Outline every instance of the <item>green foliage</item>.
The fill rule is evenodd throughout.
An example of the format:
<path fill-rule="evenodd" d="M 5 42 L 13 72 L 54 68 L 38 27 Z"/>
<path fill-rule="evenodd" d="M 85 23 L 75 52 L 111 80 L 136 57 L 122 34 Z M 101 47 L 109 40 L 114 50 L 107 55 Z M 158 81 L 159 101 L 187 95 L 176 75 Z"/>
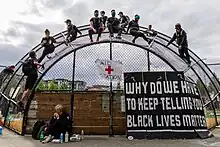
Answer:
<path fill-rule="evenodd" d="M 48 87 L 47 87 L 45 83 L 41 80 L 38 85 L 37 88 L 37 90 L 47 90 Z"/>
<path fill-rule="evenodd" d="M 69 90 L 70 88 L 68 86 L 66 82 L 62 82 L 59 86 L 59 90 Z"/>
<path fill-rule="evenodd" d="M 49 82 L 48 90 L 50 91 L 57 90 L 58 90 L 58 86 L 55 82 L 55 80 L 53 80 Z"/>

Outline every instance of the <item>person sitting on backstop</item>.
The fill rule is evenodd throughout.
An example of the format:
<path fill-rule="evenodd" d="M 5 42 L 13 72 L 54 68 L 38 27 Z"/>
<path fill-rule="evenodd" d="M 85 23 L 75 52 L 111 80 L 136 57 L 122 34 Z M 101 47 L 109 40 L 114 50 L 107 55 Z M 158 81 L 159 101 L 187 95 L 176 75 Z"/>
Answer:
<path fill-rule="evenodd" d="M 47 28 L 45 31 L 45 37 L 42 38 L 41 43 L 41 44 L 44 48 L 44 49 L 40 58 L 38 59 L 38 63 L 41 63 L 46 56 L 54 52 L 55 48 L 54 43 L 56 43 L 56 40 L 52 37 L 50 36 L 50 32 Z"/>
<path fill-rule="evenodd" d="M 120 22 L 120 26 L 124 32 L 126 32 L 125 29 L 126 26 L 127 28 L 127 24 L 128 25 L 130 20 L 129 17 L 124 15 L 123 12 L 119 12 L 118 16 L 119 15 L 120 16 L 119 20 Z"/>
<path fill-rule="evenodd" d="M 108 18 L 109 17 L 105 16 L 105 11 L 101 11 L 100 13 L 101 17 L 100 17 L 102 21 L 104 28 L 105 30 L 106 26 L 106 23 Z"/>
<path fill-rule="evenodd" d="M 128 33 L 130 29 L 130 34 L 135 37 L 133 38 L 132 42 L 135 43 L 135 42 L 138 37 L 142 37 L 146 42 L 148 42 L 149 45 L 151 41 L 149 41 L 151 40 L 147 38 L 144 33 L 140 32 L 139 28 L 139 24 L 138 24 L 140 17 L 139 15 L 135 15 L 135 19 L 131 21 L 130 22 L 127 29 L 127 33 Z"/>
<path fill-rule="evenodd" d="M 97 16 L 99 16 L 99 12 L 100 11 L 96 10 L 94 12 L 94 18 L 93 16 L 90 20 L 90 30 L 88 31 L 89 33 L 90 41 L 93 42 L 93 40 L 92 35 L 94 34 L 98 34 L 96 41 L 99 41 L 100 36 L 104 29 L 103 30 L 103 25 L 102 21 L 100 17 Z"/>
<path fill-rule="evenodd" d="M 110 37 L 114 37 L 114 33 L 118 33 L 118 36 L 117 34 L 116 38 L 121 39 L 122 30 L 120 26 L 119 27 L 120 22 L 118 18 L 115 17 L 116 13 L 115 10 L 112 10 L 111 13 L 112 16 L 108 18 L 107 22 L 107 26 L 110 34 Z"/>
<path fill-rule="evenodd" d="M 65 22 L 67 26 L 67 33 L 66 42 L 69 43 L 75 40 L 76 40 L 78 32 L 81 36 L 82 34 L 80 30 L 79 32 L 79 29 L 74 25 L 72 23 L 70 19 L 67 19 Z"/>
<path fill-rule="evenodd" d="M 62 105 L 59 104 L 55 106 L 55 112 L 53 116 L 45 130 L 46 137 L 44 141 L 42 141 L 42 143 L 46 143 L 50 142 L 54 139 L 58 139 L 60 138 L 60 134 L 63 133 L 65 136 L 65 134 L 67 131 L 70 137 L 72 134 L 71 126 L 71 122 L 70 117 L 68 113 L 64 111 L 64 109 Z"/>

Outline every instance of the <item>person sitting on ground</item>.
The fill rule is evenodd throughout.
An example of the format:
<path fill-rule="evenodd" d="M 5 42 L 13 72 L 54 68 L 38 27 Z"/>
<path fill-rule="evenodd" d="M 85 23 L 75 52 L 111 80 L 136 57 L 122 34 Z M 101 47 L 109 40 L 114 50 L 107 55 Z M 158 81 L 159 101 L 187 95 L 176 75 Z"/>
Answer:
<path fill-rule="evenodd" d="M 173 35 L 173 36 L 166 46 L 168 47 L 172 42 L 176 40 L 176 42 L 178 46 L 180 56 L 183 60 L 187 60 L 188 64 L 190 64 L 191 63 L 190 58 L 188 51 L 188 46 L 187 35 L 186 33 L 182 28 L 180 23 L 177 23 L 175 26 L 176 31 Z M 184 55 L 185 53 L 185 57 Z"/>
<path fill-rule="evenodd" d="M 106 23 L 108 18 L 109 17 L 105 16 L 105 11 L 101 11 L 100 13 L 101 17 L 100 17 L 102 21 L 104 28 L 105 30 L 106 26 Z"/>
<path fill-rule="evenodd" d="M 48 125 L 48 127 L 46 127 L 45 132 L 46 136 L 47 136 L 43 142 L 42 140 L 42 143 L 46 143 L 50 142 L 54 139 L 59 139 L 60 137 L 60 135 L 62 132 L 65 136 L 66 131 L 67 132 L 69 133 L 69 138 L 72 134 L 71 123 L 70 117 L 68 113 L 64 111 L 64 109 L 62 105 L 59 104 L 55 106 L 55 112 L 53 116 Z"/>
<path fill-rule="evenodd" d="M 103 24 L 101 18 L 98 17 L 99 13 L 98 9 L 97 11 L 96 9 L 94 12 L 94 18 L 93 16 L 90 20 L 90 30 L 88 31 L 91 43 L 92 41 L 93 43 L 93 40 L 92 35 L 94 34 L 98 34 L 96 41 L 99 41 L 100 36 L 104 29 L 103 28 Z"/>
<path fill-rule="evenodd" d="M 139 24 L 138 24 L 140 17 L 139 15 L 135 15 L 135 19 L 131 21 L 130 22 L 127 29 L 127 33 L 128 33 L 130 29 L 130 34 L 135 37 L 133 38 L 132 42 L 135 43 L 135 42 L 138 37 L 142 37 L 146 42 L 148 42 L 149 45 L 151 41 L 151 40 L 147 38 L 144 34 L 145 33 L 140 32 L 139 28 Z"/>
<path fill-rule="evenodd" d="M 79 32 L 79 29 L 74 25 L 72 23 L 70 19 L 67 19 L 65 22 L 67 26 L 67 33 L 66 42 L 69 43 L 75 40 L 76 40 L 78 32 L 81 36 L 82 34 L 80 30 Z M 67 43 L 66 45 L 68 45 Z"/>
<path fill-rule="evenodd" d="M 38 76 L 38 69 L 41 65 L 37 62 L 37 58 L 35 57 L 37 57 L 35 51 L 31 51 L 29 54 L 30 59 L 27 60 L 24 64 L 22 68 L 24 69 L 22 69 L 25 75 L 27 76 L 25 85 L 25 89 L 21 98 L 18 102 L 19 103 L 17 103 L 19 107 L 23 109 L 24 107 L 24 101 L 26 100 L 35 84 L 37 80 Z"/>
<path fill-rule="evenodd" d="M 153 28 L 152 30 L 152 25 L 150 25 L 149 24 L 148 29 L 146 32 L 148 36 L 153 37 L 157 35 L 157 30 L 156 32 Z"/>
<path fill-rule="evenodd" d="M 47 28 L 45 31 L 45 37 L 42 38 L 41 43 L 41 44 L 44 48 L 43 52 L 41 56 L 38 60 L 38 63 L 41 63 L 43 59 L 47 56 L 49 59 L 50 57 L 46 55 L 48 55 L 54 52 L 55 48 L 54 43 L 57 43 L 55 39 L 54 38 L 50 36 L 50 32 Z"/>
<path fill-rule="evenodd" d="M 120 22 L 118 18 L 115 17 L 116 13 L 115 10 L 111 10 L 111 14 L 112 16 L 108 18 L 107 22 L 107 26 L 110 34 L 110 37 L 114 37 L 114 33 L 118 33 L 118 36 L 117 34 L 116 38 L 121 39 L 122 30 L 121 27 L 119 27 Z"/>
<path fill-rule="evenodd" d="M 130 21 L 129 17 L 124 15 L 123 12 L 119 12 L 119 14 L 118 14 L 120 17 L 119 22 L 120 20 L 120 26 L 125 33 L 126 31 L 125 29 L 129 23 L 129 19 Z"/>

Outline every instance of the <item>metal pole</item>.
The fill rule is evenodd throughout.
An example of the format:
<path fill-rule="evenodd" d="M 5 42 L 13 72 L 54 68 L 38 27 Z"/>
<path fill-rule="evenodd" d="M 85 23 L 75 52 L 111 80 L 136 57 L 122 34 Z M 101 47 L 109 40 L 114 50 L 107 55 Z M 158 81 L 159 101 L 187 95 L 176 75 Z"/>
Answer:
<path fill-rule="evenodd" d="M 109 137 L 114 137 L 113 128 L 113 108 L 112 110 L 113 105 L 112 107 L 113 101 L 113 95 L 112 80 L 112 76 L 110 76 L 110 90 L 109 105 L 109 114 L 110 118 L 109 131 Z M 112 60 L 112 42 L 110 42 L 110 60 Z"/>
<path fill-rule="evenodd" d="M 74 123 L 73 122 L 74 118 L 73 120 L 74 116 L 74 112 L 73 114 L 74 108 L 73 110 L 74 104 L 74 93 L 75 89 L 74 88 L 75 74 L 75 65 L 76 51 L 74 51 L 73 56 L 73 60 L 72 75 L 72 82 L 71 97 L 71 103 L 70 108 L 71 106 L 70 110 L 71 112 L 70 113 L 71 119 L 72 125 L 71 123 L 72 130 L 73 132 L 73 125 Z"/>
<path fill-rule="evenodd" d="M 148 62 L 147 60 L 148 66 L 148 71 L 150 71 L 150 54 L 148 50 L 147 53 L 147 58 Z"/>

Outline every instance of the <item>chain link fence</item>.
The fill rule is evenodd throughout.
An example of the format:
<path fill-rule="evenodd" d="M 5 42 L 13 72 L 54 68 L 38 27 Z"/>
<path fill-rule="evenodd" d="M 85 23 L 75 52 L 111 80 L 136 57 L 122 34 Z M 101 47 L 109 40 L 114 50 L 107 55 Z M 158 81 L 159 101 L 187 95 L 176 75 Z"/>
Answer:
<path fill-rule="evenodd" d="M 213 74 L 207 67 L 194 53 L 190 52 L 190 55 L 193 57 L 192 62 L 192 66 L 189 67 L 179 56 L 176 46 L 171 45 L 167 49 L 165 46 L 170 38 L 161 34 L 156 37 L 155 41 L 149 49 L 149 51 L 145 50 L 144 47 L 148 47 L 147 43 L 142 38 L 138 38 L 136 42 L 140 47 L 129 44 L 133 38 L 128 35 L 123 35 L 123 40 L 115 40 L 119 42 L 112 42 L 109 39 L 109 34 L 102 34 L 100 42 L 89 46 L 89 39 L 86 35 L 89 28 L 84 28 L 83 32 L 84 36 L 72 43 L 72 46 L 58 45 L 54 53 L 50 55 L 51 59 L 44 58 L 46 59 L 42 62 L 45 66 L 45 69 L 41 69 L 39 75 L 39 79 L 42 75 L 42 79 L 37 84 L 35 91 L 59 93 L 64 91 L 69 93 L 73 91 L 77 92 L 90 91 L 90 93 L 102 92 L 104 91 L 108 93 L 110 92 L 110 81 L 99 76 L 96 67 L 95 61 L 98 59 L 110 59 L 111 56 L 113 61 L 119 61 L 123 64 L 122 69 L 123 72 L 136 72 L 159 71 L 184 71 L 187 80 L 196 84 L 199 89 L 203 103 L 205 107 L 207 117 L 215 117 L 215 113 L 219 108 L 219 98 L 212 99 L 219 91 L 220 87 L 219 82 L 213 75 Z M 19 100 L 23 92 L 26 78 L 22 73 L 21 67 L 22 63 L 19 62 L 16 66 L 16 73 L 7 77 L 0 89 L 6 97 L 10 98 L 14 101 L 9 104 L 7 100 L 1 99 L 1 104 L 8 104 L 0 107 L 1 108 L 16 111 L 16 107 L 15 103 Z M 113 111 L 123 106 L 123 75 L 121 81 L 113 81 L 114 101 Z M 109 96 L 104 97 L 100 96 L 98 97 L 103 111 L 107 111 L 108 108 Z M 82 105 L 91 106 L 87 108 L 90 113 L 91 110 L 93 101 L 92 99 Z M 36 49 L 38 58 L 42 53 L 43 49 L 39 45 Z M 62 34 L 58 34 L 56 38 L 59 42 L 63 40 Z M 77 109 L 84 110 L 83 106 Z M 23 60 L 24 61 L 28 58 L 25 56 Z M 112 52 L 109 50 L 112 46 Z M 76 55 L 74 60 L 74 51 Z M 98 104 L 94 102 L 94 106 Z M 74 78 L 74 85 L 73 82 L 73 76 Z M 118 110 L 114 112 L 117 113 Z"/>

